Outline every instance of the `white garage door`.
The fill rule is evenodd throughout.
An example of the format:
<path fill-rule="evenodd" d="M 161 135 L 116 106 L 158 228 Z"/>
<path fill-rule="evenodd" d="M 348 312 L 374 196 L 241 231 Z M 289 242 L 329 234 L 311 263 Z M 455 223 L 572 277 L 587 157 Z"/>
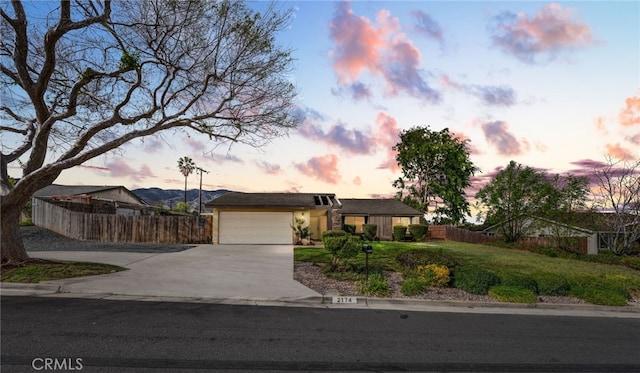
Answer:
<path fill-rule="evenodd" d="M 292 244 L 292 212 L 220 212 L 219 221 L 219 242 L 222 244 Z"/>

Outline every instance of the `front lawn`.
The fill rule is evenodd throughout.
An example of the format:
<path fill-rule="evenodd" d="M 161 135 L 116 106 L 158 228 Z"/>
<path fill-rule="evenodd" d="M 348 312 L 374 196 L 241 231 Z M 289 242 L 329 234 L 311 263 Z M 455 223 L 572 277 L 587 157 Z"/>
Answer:
<path fill-rule="evenodd" d="M 427 257 L 441 257 L 452 258 L 455 265 L 449 264 L 452 275 L 451 286 L 456 286 L 455 275 L 457 268 L 473 268 L 494 275 L 501 281 L 501 285 L 526 287 L 527 282 L 532 283 L 541 296 L 546 289 L 556 289 L 551 295 L 570 295 L 595 304 L 624 305 L 631 295 L 640 291 L 640 271 L 621 266 L 587 262 L 568 258 L 550 257 L 522 250 L 447 241 L 426 243 L 380 242 L 372 243 L 373 253 L 369 255 L 369 266 L 374 269 L 401 272 L 408 278 L 412 276 L 412 268 L 408 268 L 397 260 L 398 254 L 415 250 L 428 252 Z M 329 263 L 330 256 L 327 251 L 319 247 L 297 247 L 294 252 L 294 260 L 318 263 Z M 362 252 L 348 262 L 358 265 L 365 263 L 365 255 Z M 566 290 L 555 288 L 561 287 L 558 282 L 566 284 Z"/>
<path fill-rule="evenodd" d="M 9 268 L 2 268 L 1 281 L 4 282 L 27 283 L 38 283 L 44 281 L 48 281 L 79 277 L 106 274 L 112 273 L 125 270 L 125 268 L 113 265 L 97 263 L 62 261 L 46 261 L 42 260 L 28 262 L 21 266 Z"/>

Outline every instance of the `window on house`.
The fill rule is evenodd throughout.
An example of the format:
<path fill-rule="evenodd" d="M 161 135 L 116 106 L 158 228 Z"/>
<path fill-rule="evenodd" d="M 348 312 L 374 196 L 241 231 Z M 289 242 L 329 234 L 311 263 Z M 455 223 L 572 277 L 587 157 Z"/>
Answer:
<path fill-rule="evenodd" d="M 344 224 L 356 225 L 356 233 L 362 233 L 363 229 L 362 228 L 363 224 L 366 224 L 366 217 L 364 216 L 348 216 L 344 217 Z"/>
<path fill-rule="evenodd" d="M 403 226 L 407 226 L 411 224 L 411 218 L 409 217 L 393 217 L 392 220 L 392 225 L 394 226 L 399 225 Z"/>

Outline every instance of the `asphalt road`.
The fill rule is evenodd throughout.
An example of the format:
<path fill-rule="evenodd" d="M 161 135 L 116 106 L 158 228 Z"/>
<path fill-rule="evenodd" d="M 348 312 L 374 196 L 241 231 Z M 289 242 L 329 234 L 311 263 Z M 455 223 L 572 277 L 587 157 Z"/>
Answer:
<path fill-rule="evenodd" d="M 80 362 L 83 372 L 174 372 L 211 370 L 230 371 L 266 370 L 271 371 L 497 371 L 507 372 L 556 371 L 569 372 L 640 371 L 640 319 L 471 314 L 341 309 L 241 306 L 194 303 L 145 302 L 58 298 L 16 297 L 1 297 L 1 372 L 34 372 L 33 366 L 41 369 L 46 358 L 58 359 L 58 363 L 77 369 Z"/>

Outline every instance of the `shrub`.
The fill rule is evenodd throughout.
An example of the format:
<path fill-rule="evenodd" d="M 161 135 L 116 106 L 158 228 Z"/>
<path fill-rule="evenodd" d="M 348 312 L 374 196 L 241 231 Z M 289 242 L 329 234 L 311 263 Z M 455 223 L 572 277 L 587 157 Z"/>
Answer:
<path fill-rule="evenodd" d="M 375 273 L 369 275 L 368 283 L 366 282 L 364 276 L 360 276 L 361 280 L 357 283 L 357 290 L 366 295 L 371 296 L 388 296 L 390 292 L 387 281 L 383 273 Z"/>
<path fill-rule="evenodd" d="M 640 257 L 634 257 L 629 256 L 621 258 L 620 263 L 622 265 L 629 268 L 640 271 Z"/>
<path fill-rule="evenodd" d="M 436 264 L 429 264 L 425 266 L 417 266 L 417 275 L 419 279 L 426 282 L 428 286 L 437 287 L 443 287 L 447 286 L 450 281 L 450 273 L 449 269 L 445 266 L 441 266 Z"/>
<path fill-rule="evenodd" d="M 347 233 L 353 235 L 357 234 L 356 233 L 356 225 L 350 224 L 344 224 L 343 226 L 343 230 Z"/>
<path fill-rule="evenodd" d="M 583 276 L 579 277 L 574 277 L 569 280 L 570 284 L 570 295 L 584 300 L 590 303 L 601 305 L 618 306 L 622 306 L 627 305 L 627 301 L 630 297 L 629 290 L 621 283 L 613 278 L 599 278 L 591 276 Z"/>
<path fill-rule="evenodd" d="M 444 266 L 452 269 L 459 265 L 455 258 L 443 252 L 442 248 L 438 248 L 437 250 L 419 249 L 411 249 L 397 254 L 396 259 L 397 262 L 404 267 L 411 270 L 415 270 L 419 265 L 436 264 Z"/>
<path fill-rule="evenodd" d="M 570 288 L 569 281 L 563 276 L 551 273 L 544 273 L 537 276 L 536 277 L 538 288 L 538 292 L 540 295 L 557 296 L 565 296 L 569 294 Z"/>
<path fill-rule="evenodd" d="M 302 240 L 306 240 L 311 236 L 310 229 L 310 225 L 305 225 L 306 221 L 304 219 L 296 217 L 295 220 L 295 225 L 290 225 L 293 231 L 296 238 L 296 245 L 303 244 Z"/>
<path fill-rule="evenodd" d="M 414 278 L 409 278 L 404 281 L 401 286 L 401 292 L 403 295 L 410 296 L 419 294 L 429 287 L 429 284 L 425 281 L 416 277 L 412 277 Z"/>
<path fill-rule="evenodd" d="M 377 225 L 375 224 L 364 224 L 363 227 L 363 233 L 364 239 L 368 241 L 372 241 L 376 239 L 377 235 Z"/>
<path fill-rule="evenodd" d="M 534 292 L 529 289 L 525 289 L 518 287 L 514 286 L 498 285 L 499 286 L 494 286 L 489 289 L 488 294 L 502 302 L 523 303 L 537 303 L 537 298 Z"/>
<path fill-rule="evenodd" d="M 530 290 L 534 293 L 538 293 L 538 285 L 536 279 L 530 276 L 518 273 L 513 273 L 509 272 L 509 273 L 502 274 L 499 276 L 501 285 L 521 288 Z"/>
<path fill-rule="evenodd" d="M 361 246 L 361 242 L 358 237 L 349 235 L 347 232 L 339 230 L 328 230 L 323 233 L 322 237 L 322 241 L 326 250 L 327 250 L 332 254 L 331 263 L 334 268 L 339 266 L 342 259 L 346 259 L 354 257 L 360 252 Z"/>
<path fill-rule="evenodd" d="M 427 234 L 428 230 L 428 225 L 418 224 L 412 224 L 408 226 L 409 233 L 410 232 L 417 242 L 422 241 Z"/>
<path fill-rule="evenodd" d="M 396 241 L 404 241 L 406 234 L 407 227 L 405 226 L 393 226 L 393 239 Z"/>
<path fill-rule="evenodd" d="M 487 294 L 490 287 L 500 284 L 500 279 L 493 273 L 477 267 L 458 267 L 454 272 L 454 286 L 473 294 Z"/>
<path fill-rule="evenodd" d="M 627 306 L 627 298 L 617 293 L 606 290 L 596 289 L 584 289 L 577 297 L 586 301 L 590 303 L 599 305 L 616 306 Z"/>

